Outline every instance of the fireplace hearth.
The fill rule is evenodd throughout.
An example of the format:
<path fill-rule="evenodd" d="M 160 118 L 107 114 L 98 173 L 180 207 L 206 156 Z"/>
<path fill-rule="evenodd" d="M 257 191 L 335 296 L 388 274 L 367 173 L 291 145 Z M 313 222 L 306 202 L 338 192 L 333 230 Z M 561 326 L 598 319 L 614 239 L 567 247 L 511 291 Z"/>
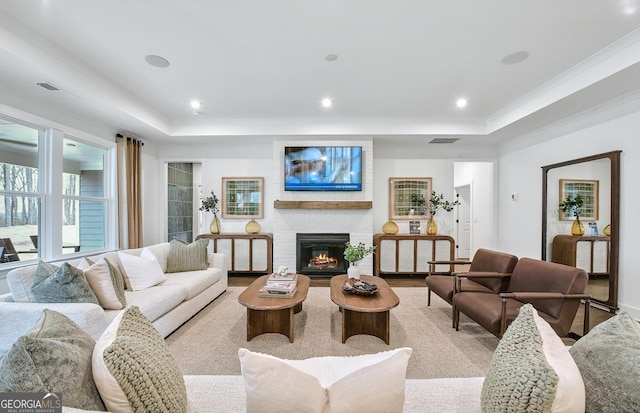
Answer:
<path fill-rule="evenodd" d="M 347 268 L 347 264 L 344 258 L 344 253 L 345 245 L 350 241 L 349 234 L 333 233 L 298 233 L 296 236 L 296 272 L 302 274 L 308 275 L 312 278 L 329 278 L 334 275 L 342 274 L 346 273 Z"/>

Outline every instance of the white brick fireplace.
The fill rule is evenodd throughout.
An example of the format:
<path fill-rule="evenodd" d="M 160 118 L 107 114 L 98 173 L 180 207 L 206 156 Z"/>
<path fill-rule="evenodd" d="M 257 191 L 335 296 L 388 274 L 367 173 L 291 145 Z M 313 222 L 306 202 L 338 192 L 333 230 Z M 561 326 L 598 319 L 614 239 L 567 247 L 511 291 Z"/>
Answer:
<path fill-rule="evenodd" d="M 373 144 L 371 140 L 359 141 L 291 141 L 274 141 L 273 192 L 276 200 L 285 201 L 372 201 L 373 159 Z M 313 146 L 338 146 L 342 145 L 361 146 L 363 151 L 363 190 L 352 192 L 300 192 L 284 191 L 284 146 Z M 291 270 L 296 268 L 296 233 L 349 233 L 351 243 L 362 242 L 370 246 L 373 235 L 373 209 L 275 209 L 273 227 L 273 266 L 275 270 L 281 265 L 286 265 Z M 372 274 L 373 268 L 371 255 L 360 264 L 364 274 Z"/>

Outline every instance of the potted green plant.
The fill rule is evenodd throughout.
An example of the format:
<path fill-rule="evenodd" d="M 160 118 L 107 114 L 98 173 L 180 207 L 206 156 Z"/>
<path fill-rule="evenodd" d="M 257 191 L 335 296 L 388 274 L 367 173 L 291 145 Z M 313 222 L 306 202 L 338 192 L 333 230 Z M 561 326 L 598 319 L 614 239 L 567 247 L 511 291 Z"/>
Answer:
<path fill-rule="evenodd" d="M 214 217 L 210 225 L 210 232 L 213 234 L 220 234 L 220 221 L 217 216 L 217 213 L 220 211 L 218 206 L 219 200 L 215 194 L 212 189 L 210 196 L 205 197 L 202 201 L 202 205 L 199 209 L 200 211 L 213 212 Z"/>
<path fill-rule="evenodd" d="M 432 191 L 428 203 L 423 194 L 417 194 L 412 196 L 412 201 L 415 206 L 415 210 L 420 215 L 426 215 L 427 211 L 430 214 L 427 222 L 427 234 L 434 235 L 437 233 L 437 225 L 434 218 L 438 211 L 441 209 L 447 212 L 451 212 L 455 206 L 461 203 L 457 200 L 452 202 L 445 199 L 443 194 L 438 194 L 434 191 Z"/>
<path fill-rule="evenodd" d="M 562 201 L 559 205 L 560 210 L 564 213 L 568 212 L 570 216 L 574 216 L 575 218 L 574 222 L 573 222 L 571 231 L 572 235 L 580 236 L 584 234 L 585 229 L 583 223 L 579 220 L 580 214 L 580 209 L 584 204 L 583 199 L 579 193 L 574 196 L 569 194 L 564 201 Z"/>
<path fill-rule="evenodd" d="M 360 269 L 358 265 L 363 259 L 374 251 L 376 247 L 372 246 L 367 247 L 364 243 L 361 242 L 357 245 L 353 245 L 347 242 L 344 252 L 344 258 L 351 264 L 347 271 L 348 278 L 360 279 Z"/>

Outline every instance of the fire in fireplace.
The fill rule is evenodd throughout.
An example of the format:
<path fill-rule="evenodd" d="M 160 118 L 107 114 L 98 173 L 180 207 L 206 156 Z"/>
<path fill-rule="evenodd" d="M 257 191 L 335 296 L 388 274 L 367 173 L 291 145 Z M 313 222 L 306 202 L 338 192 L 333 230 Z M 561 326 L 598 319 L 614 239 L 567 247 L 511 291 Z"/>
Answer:
<path fill-rule="evenodd" d="M 345 244 L 349 242 L 349 234 L 321 233 L 298 233 L 296 239 L 296 272 L 307 275 L 313 278 L 321 278 L 346 273 L 347 266 L 344 257 Z"/>

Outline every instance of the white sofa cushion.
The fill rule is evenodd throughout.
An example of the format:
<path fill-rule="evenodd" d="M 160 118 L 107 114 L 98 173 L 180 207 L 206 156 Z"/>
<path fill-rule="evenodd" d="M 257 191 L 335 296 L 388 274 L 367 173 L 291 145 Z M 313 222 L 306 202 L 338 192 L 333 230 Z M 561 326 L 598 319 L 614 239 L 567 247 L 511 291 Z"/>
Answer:
<path fill-rule="evenodd" d="M 180 272 L 167 274 L 167 279 L 159 285 L 164 286 L 181 286 L 185 288 L 187 292 L 187 296 L 186 299 L 188 300 L 196 296 L 222 278 L 223 271 L 217 268 L 209 268 L 205 270 L 197 271 Z"/>
<path fill-rule="evenodd" d="M 125 291 L 127 305 L 138 306 L 143 314 L 153 322 L 163 315 L 176 307 L 186 299 L 187 295 L 187 290 L 185 287 L 176 285 L 174 286 L 169 285 L 165 286 L 156 286 L 148 288 L 144 290 L 136 291 Z"/>
<path fill-rule="evenodd" d="M 406 369 L 412 348 L 403 348 L 372 354 L 349 357 L 319 357 L 300 360 L 287 360 L 241 348 L 238 352 L 245 384 L 247 412 L 273 413 L 286 411 L 328 413 L 359 413 L 385 413 L 402 412 L 404 407 Z"/>
<path fill-rule="evenodd" d="M 124 269 L 125 282 L 128 282 L 127 288 L 133 291 L 142 290 L 156 285 L 166 280 L 166 276 L 162 270 L 158 261 L 150 250 L 143 250 L 140 256 L 133 255 L 123 252 L 119 253 L 120 260 Z"/>
<path fill-rule="evenodd" d="M 20 302 L 22 303 L 35 302 L 31 293 L 31 285 L 34 279 L 37 265 L 32 265 L 25 267 L 17 268 L 10 271 L 7 275 L 7 283 L 14 302 Z"/>

